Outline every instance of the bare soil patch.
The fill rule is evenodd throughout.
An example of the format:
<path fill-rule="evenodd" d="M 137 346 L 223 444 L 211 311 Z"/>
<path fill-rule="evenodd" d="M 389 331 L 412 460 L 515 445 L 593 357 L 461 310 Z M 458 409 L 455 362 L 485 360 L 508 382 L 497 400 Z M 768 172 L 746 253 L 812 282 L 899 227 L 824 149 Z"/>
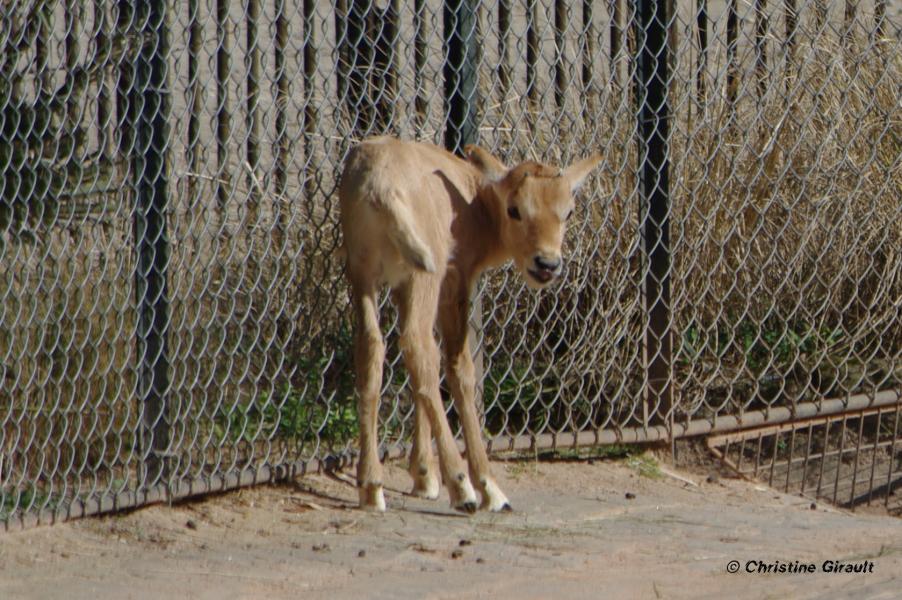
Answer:
<path fill-rule="evenodd" d="M 515 508 L 515 513 L 462 516 L 450 510 L 444 497 L 435 504 L 405 495 L 410 480 L 398 464 L 387 467 L 389 512 L 383 515 L 356 510 L 351 477 L 310 476 L 290 485 L 257 487 L 172 506 L 161 506 L 5 535 L 0 550 L 0 598 L 387 598 L 726 598 L 896 598 L 902 586 L 902 521 L 893 517 L 844 512 L 747 481 L 659 464 L 647 455 L 619 461 L 495 463 L 495 469 Z M 813 563 L 819 568 L 814 574 L 750 574 L 743 571 L 749 560 Z M 872 574 L 825 574 L 820 567 L 825 560 L 874 563 Z M 738 560 L 743 568 L 737 575 L 726 572 L 728 561 Z"/>

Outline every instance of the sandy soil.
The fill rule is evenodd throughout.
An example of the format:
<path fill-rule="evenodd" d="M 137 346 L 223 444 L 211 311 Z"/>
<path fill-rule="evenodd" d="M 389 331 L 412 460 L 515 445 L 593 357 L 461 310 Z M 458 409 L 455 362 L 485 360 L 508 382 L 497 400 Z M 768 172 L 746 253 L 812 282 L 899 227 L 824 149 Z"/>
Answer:
<path fill-rule="evenodd" d="M 663 466 L 659 471 L 649 459 L 616 461 L 496 463 L 495 467 L 515 507 L 514 514 L 463 516 L 448 510 L 446 498 L 433 503 L 405 496 L 409 478 L 398 466 L 388 468 L 389 512 L 382 516 L 353 509 L 355 489 L 341 477 L 312 476 L 291 485 L 253 488 L 170 507 L 162 506 L 4 535 L 0 547 L 0 598 L 130 599 L 134 598 L 554 598 L 899 598 L 902 593 L 902 519 L 850 513 L 775 492 L 758 484 Z M 752 559 L 769 563 L 813 563 L 816 573 L 751 574 L 744 571 Z M 826 560 L 873 564 L 872 574 L 824 574 L 821 567 Z M 740 574 L 726 572 L 730 560 L 739 560 Z"/>

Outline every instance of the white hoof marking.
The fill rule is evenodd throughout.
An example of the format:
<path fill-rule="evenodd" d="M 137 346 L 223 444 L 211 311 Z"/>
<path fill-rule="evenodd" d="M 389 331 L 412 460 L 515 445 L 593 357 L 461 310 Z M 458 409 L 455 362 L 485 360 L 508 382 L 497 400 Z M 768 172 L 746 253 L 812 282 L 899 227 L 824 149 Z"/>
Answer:
<path fill-rule="evenodd" d="M 434 500 L 439 497 L 440 489 L 440 484 L 437 477 L 433 473 L 429 473 L 427 476 L 418 477 L 414 487 L 413 494 L 421 498 L 430 500 Z"/>
<path fill-rule="evenodd" d="M 382 512 L 386 512 L 386 505 L 382 486 L 374 486 L 370 485 L 359 488 L 359 504 L 361 509 Z"/>
<path fill-rule="evenodd" d="M 492 478 L 488 478 L 483 489 L 483 495 L 482 508 L 494 512 L 498 512 L 506 510 L 510 510 L 510 504 L 508 499 Z"/>
<path fill-rule="evenodd" d="M 475 512 L 477 505 L 477 500 L 475 490 L 470 481 L 469 477 L 464 476 L 463 480 L 461 481 L 457 490 L 457 494 L 451 494 L 451 507 L 458 510 L 463 510 L 470 513 Z"/>

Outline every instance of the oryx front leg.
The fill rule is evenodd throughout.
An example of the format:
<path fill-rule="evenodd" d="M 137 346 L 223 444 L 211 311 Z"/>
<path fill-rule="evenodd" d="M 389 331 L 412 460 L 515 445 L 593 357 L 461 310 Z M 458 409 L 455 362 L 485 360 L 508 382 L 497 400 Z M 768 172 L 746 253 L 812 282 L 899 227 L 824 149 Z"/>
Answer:
<path fill-rule="evenodd" d="M 495 512 L 512 510 L 509 500 L 499 487 L 492 476 L 485 446 L 481 434 L 481 426 L 475 405 L 475 370 L 468 342 L 467 318 L 469 311 L 469 303 L 465 288 L 455 293 L 452 289 L 450 294 L 451 302 L 442 306 L 441 321 L 446 363 L 446 376 L 462 426 L 467 450 L 467 458 L 470 477 L 481 493 L 482 499 L 481 508 Z"/>
<path fill-rule="evenodd" d="M 383 472 L 378 453 L 378 434 L 377 427 L 379 398 L 381 390 L 383 363 L 385 355 L 385 348 L 378 321 L 376 289 L 372 283 L 354 283 L 353 292 L 357 325 L 355 339 L 355 349 L 356 390 L 358 395 L 359 447 L 359 456 L 357 468 L 357 481 L 360 508 L 383 512 L 386 508 L 382 482 Z"/>
<path fill-rule="evenodd" d="M 463 429 L 467 450 L 467 457 L 470 476 L 482 495 L 481 508 L 495 512 L 512 510 L 508 499 L 497 484 L 492 476 L 485 446 L 481 434 L 481 427 L 475 408 L 475 393 L 474 366 L 468 350 L 448 359 L 448 381 Z"/>
<path fill-rule="evenodd" d="M 474 513 L 477 506 L 476 495 L 466 471 L 464 462 L 459 453 L 446 417 L 441 399 L 439 385 L 440 353 L 433 334 L 434 319 L 437 307 L 438 285 L 433 277 L 415 275 L 399 292 L 401 337 L 400 342 L 405 364 L 410 376 L 417 411 L 425 415 L 437 442 L 440 467 L 444 483 L 448 490 L 452 507 L 463 512 Z M 424 447 L 426 440 L 420 440 L 420 448 Z"/>

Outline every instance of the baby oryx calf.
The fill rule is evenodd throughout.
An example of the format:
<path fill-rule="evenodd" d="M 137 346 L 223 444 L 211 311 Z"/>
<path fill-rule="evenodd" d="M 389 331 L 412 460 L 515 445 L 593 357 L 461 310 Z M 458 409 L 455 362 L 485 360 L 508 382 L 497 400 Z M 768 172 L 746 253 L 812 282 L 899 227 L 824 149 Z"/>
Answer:
<path fill-rule="evenodd" d="M 361 507 L 384 511 L 383 474 L 377 447 L 377 418 L 385 349 L 378 319 L 377 295 L 380 285 L 389 284 L 400 318 L 400 345 L 415 399 L 415 424 L 410 469 L 414 481 L 413 494 L 432 499 L 439 497 L 439 481 L 433 465 L 431 439 L 436 438 L 442 479 L 455 509 L 471 513 L 478 507 L 473 482 L 482 496 L 481 507 L 492 511 L 511 510 L 508 500 L 492 478 L 474 402 L 474 366 L 467 341 L 469 298 L 479 274 L 512 259 L 532 289 L 545 287 L 562 273 L 562 237 L 574 205 L 572 194 L 601 159 L 594 155 L 563 169 L 529 161 L 509 169 L 484 149 L 467 146 L 465 161 L 433 145 L 376 136 L 351 149 L 342 175 L 339 191 L 342 229 L 355 316 L 355 362 L 360 430 L 360 451 L 357 479 Z M 439 350 L 433 333 L 437 318 L 442 340 L 447 379 L 464 432 L 469 478 L 446 418 L 439 388 Z"/>

